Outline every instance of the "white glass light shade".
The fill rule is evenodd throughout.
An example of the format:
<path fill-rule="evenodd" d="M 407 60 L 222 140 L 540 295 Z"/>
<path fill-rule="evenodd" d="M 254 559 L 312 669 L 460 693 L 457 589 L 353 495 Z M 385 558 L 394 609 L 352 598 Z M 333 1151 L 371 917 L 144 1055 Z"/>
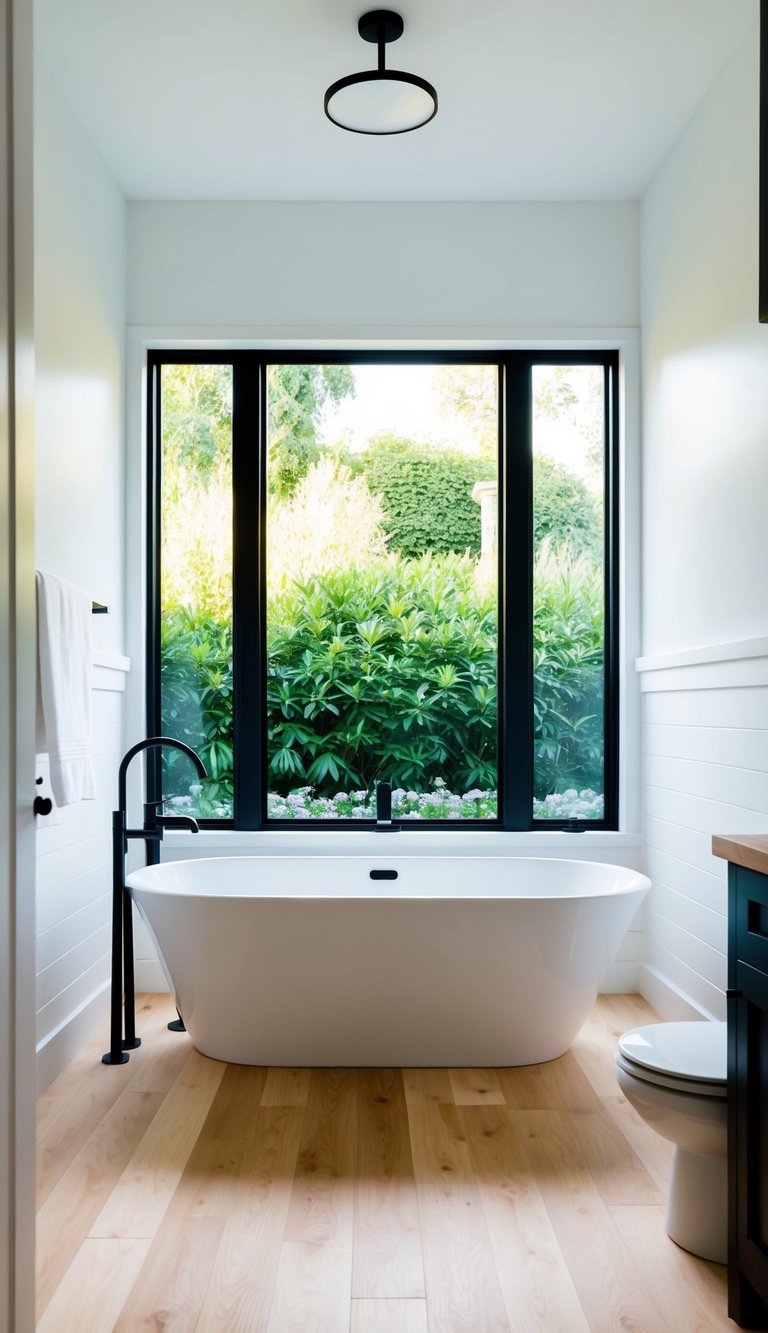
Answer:
<path fill-rule="evenodd" d="M 437 112 L 437 100 L 433 89 L 423 80 L 394 71 L 371 72 L 339 81 L 327 91 L 325 103 L 326 113 L 334 123 L 350 131 L 368 134 L 397 134 L 418 128 L 430 120 Z"/>

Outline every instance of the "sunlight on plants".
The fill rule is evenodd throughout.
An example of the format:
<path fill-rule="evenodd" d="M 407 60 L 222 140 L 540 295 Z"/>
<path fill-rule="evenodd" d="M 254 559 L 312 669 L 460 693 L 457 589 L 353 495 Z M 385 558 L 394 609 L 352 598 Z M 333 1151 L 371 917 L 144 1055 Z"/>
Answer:
<path fill-rule="evenodd" d="M 480 509 L 472 489 L 496 479 L 497 373 L 484 365 L 430 368 L 446 421 L 457 421 L 456 444 L 405 438 L 382 429 L 353 451 L 332 434 L 332 410 L 355 396 L 354 367 L 270 366 L 268 500 L 267 717 L 268 817 L 275 819 L 374 819 L 374 783 L 381 778 L 393 783 L 393 812 L 398 820 L 494 821 L 498 813 L 498 624 L 495 551 L 481 553 Z M 199 749 L 210 777 L 190 788 L 182 760 L 168 754 L 164 789 L 176 793 L 175 806 L 215 820 L 233 816 L 231 368 L 217 366 L 163 367 L 163 511 L 161 687 L 163 728 Z M 540 448 L 535 456 L 535 563 L 534 596 L 535 819 L 602 819 L 604 635 L 601 508 L 596 480 L 598 463 L 597 394 L 590 388 L 584 417 L 579 415 L 579 383 L 562 366 L 538 387 L 537 410 L 542 421 L 568 421 L 586 461 L 575 472 Z"/>

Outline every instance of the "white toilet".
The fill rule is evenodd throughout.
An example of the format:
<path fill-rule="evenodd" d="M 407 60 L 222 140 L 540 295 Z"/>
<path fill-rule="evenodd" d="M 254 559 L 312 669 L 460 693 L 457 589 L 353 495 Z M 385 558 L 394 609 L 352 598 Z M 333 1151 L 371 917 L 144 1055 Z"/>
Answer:
<path fill-rule="evenodd" d="M 727 1068 L 726 1024 L 709 1022 L 670 1022 L 639 1027 L 625 1033 L 619 1040 L 616 1068 L 618 1082 L 628 1101 L 652 1128 L 676 1145 L 666 1220 L 666 1231 L 677 1244 L 700 1257 L 720 1263 L 727 1262 L 726 1072 Z"/>

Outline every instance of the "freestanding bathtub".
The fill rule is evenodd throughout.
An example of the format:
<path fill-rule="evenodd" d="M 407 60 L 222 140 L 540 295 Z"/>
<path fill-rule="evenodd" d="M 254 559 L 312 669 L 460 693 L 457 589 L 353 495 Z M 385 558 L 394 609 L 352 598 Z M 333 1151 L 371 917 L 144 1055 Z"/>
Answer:
<path fill-rule="evenodd" d="M 650 883 L 636 871 L 601 863 L 543 858 L 392 855 L 385 846 L 378 856 L 256 856 L 175 861 L 136 871 L 128 877 L 129 890 L 156 943 L 172 992 L 196 1049 L 212 1058 L 250 1065 L 325 1066 L 505 1066 L 549 1061 L 567 1050 L 587 1017 L 607 968 Z"/>

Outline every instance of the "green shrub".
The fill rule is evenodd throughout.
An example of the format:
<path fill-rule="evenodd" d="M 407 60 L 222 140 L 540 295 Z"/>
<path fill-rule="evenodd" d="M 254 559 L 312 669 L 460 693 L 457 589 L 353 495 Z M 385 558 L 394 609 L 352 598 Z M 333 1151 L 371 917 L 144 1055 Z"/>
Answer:
<path fill-rule="evenodd" d="M 539 454 L 533 459 L 534 479 L 534 539 L 536 552 L 547 539 L 553 546 L 566 547 L 575 555 L 587 554 L 598 558 L 601 552 L 603 539 L 601 509 L 581 478 L 549 457 Z"/>
<path fill-rule="evenodd" d="M 341 789 L 369 790 L 376 778 L 385 777 L 396 786 L 423 790 L 441 780 L 454 792 L 497 785 L 497 643 L 495 593 L 477 588 L 474 561 L 450 555 L 413 561 L 391 560 L 358 571 L 336 571 L 293 584 L 270 598 L 268 650 L 269 787 L 280 796 L 310 784 L 319 796 L 333 796 Z M 537 561 L 534 631 L 535 793 L 537 800 L 569 788 L 603 791 L 602 654 L 602 586 L 594 565 L 544 546 Z M 216 811 L 232 797 L 232 725 L 231 626 L 177 607 L 164 613 L 162 648 L 163 728 L 199 749 L 211 776 L 204 786 L 200 814 Z M 185 792 L 190 784 L 187 760 L 168 755 L 165 791 Z"/>
<path fill-rule="evenodd" d="M 480 506 L 471 498 L 475 482 L 495 477 L 496 469 L 492 462 L 442 446 L 420 445 L 406 439 L 385 435 L 373 440 L 356 462 L 373 494 L 380 496 L 389 549 L 407 559 L 418 558 L 430 551 L 434 554 L 470 552 L 479 555 L 481 533 Z"/>
<path fill-rule="evenodd" d="M 223 803 L 231 808 L 233 792 L 232 639 L 231 621 L 218 621 L 179 605 L 163 611 L 161 630 L 161 684 L 163 732 L 192 746 L 200 754 L 209 775 L 196 808 L 201 817 L 207 817 Z M 163 793 L 169 796 L 187 793 L 192 776 L 190 761 L 178 752 L 167 750 L 163 752 Z"/>
<path fill-rule="evenodd" d="M 573 557 L 567 548 L 556 551 L 547 541 L 542 545 L 536 563 L 534 586 L 534 633 L 535 795 L 540 799 L 553 792 L 573 788 L 590 788 L 601 793 L 604 789 L 604 706 L 603 590 L 600 569 L 587 556 Z"/>
<path fill-rule="evenodd" d="M 336 571 L 297 582 L 270 600 L 268 645 L 269 789 L 285 793 L 306 782 L 323 792 L 337 792 L 340 782 L 367 789 L 377 777 L 407 787 L 439 777 L 459 788 L 496 785 L 496 635 L 495 596 L 475 591 L 475 563 L 463 556 L 425 557 L 412 563 L 394 560 L 353 571 Z"/>

